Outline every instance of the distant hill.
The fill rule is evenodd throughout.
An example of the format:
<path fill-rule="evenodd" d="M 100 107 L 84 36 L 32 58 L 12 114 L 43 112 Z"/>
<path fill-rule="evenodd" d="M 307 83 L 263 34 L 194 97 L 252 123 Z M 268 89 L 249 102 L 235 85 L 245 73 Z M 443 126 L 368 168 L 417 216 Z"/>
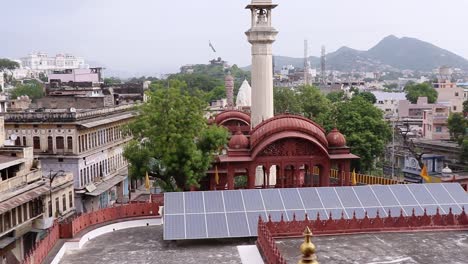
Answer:
<path fill-rule="evenodd" d="M 468 70 L 468 60 L 447 50 L 438 47 L 430 43 L 413 38 L 406 37 L 398 38 L 395 36 L 391 35 L 381 40 L 378 44 L 366 51 L 356 50 L 345 46 L 333 52 L 326 55 L 327 69 L 346 71 L 356 70 L 361 71 L 392 70 L 398 69 L 403 70 L 430 71 L 444 65 Z M 296 67 L 302 68 L 304 63 L 302 58 L 294 58 L 282 56 L 275 56 L 275 70 L 280 70 L 281 66 L 290 64 Z M 319 68 L 320 58 L 312 56 L 309 59 L 312 66 Z"/>

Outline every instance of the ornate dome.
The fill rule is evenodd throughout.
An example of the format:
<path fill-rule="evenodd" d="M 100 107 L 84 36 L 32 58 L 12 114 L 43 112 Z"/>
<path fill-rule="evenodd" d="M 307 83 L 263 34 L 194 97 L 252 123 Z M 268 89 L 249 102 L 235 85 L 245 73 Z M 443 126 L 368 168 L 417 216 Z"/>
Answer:
<path fill-rule="evenodd" d="M 341 134 L 337 128 L 335 128 L 327 135 L 327 139 L 329 147 L 345 147 L 346 145 L 346 141 L 345 137 Z"/>
<path fill-rule="evenodd" d="M 216 116 L 215 120 L 216 124 L 221 125 L 226 122 L 230 120 L 240 120 L 247 124 L 245 125 L 250 125 L 250 116 L 247 114 L 243 112 L 235 110 L 230 110 L 222 112 Z"/>
<path fill-rule="evenodd" d="M 317 139 L 320 144 L 326 149 L 328 145 L 327 140 L 325 136 L 325 132 L 319 125 L 308 119 L 300 116 L 290 115 L 286 114 L 276 116 L 265 121 L 256 126 L 255 129 L 251 131 L 251 135 L 250 139 L 252 148 L 254 147 L 266 138 L 275 134 L 283 132 L 299 132 L 310 136 Z"/>
<path fill-rule="evenodd" d="M 247 149 L 249 146 L 249 139 L 238 129 L 234 135 L 231 138 L 228 144 L 229 148 L 234 149 Z"/>
<path fill-rule="evenodd" d="M 241 107 L 251 106 L 251 87 L 248 82 L 247 80 L 244 80 L 241 86 L 240 86 L 236 101 L 236 106 Z"/>

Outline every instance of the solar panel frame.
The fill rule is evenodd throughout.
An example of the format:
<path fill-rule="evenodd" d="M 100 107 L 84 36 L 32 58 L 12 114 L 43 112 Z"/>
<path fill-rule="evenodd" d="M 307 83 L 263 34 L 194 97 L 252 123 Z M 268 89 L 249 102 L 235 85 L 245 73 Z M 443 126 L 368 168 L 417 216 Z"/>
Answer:
<path fill-rule="evenodd" d="M 434 215 L 438 209 L 440 214 L 447 214 L 451 208 L 453 214 L 459 214 L 463 207 L 468 208 L 468 196 L 458 183 L 443 183 L 437 184 L 379 185 L 336 187 L 315 187 L 301 188 L 237 190 L 173 193 L 165 193 L 164 198 L 165 203 L 164 224 L 164 240 L 198 239 L 232 237 L 248 237 L 257 235 L 258 216 L 260 215 L 264 221 L 268 221 L 269 215 L 275 221 L 279 221 L 282 215 L 285 221 L 291 221 L 295 215 L 297 221 L 304 220 L 307 213 L 309 219 L 316 219 L 318 212 L 322 220 L 328 219 L 331 212 L 333 219 L 345 218 L 350 219 L 355 215 L 359 220 L 367 213 L 368 217 L 373 218 L 379 212 L 380 217 L 387 217 L 389 210 L 393 217 L 399 216 L 402 210 L 404 216 L 411 216 L 414 209 L 416 216 L 423 215 L 425 209 L 428 215 Z"/>

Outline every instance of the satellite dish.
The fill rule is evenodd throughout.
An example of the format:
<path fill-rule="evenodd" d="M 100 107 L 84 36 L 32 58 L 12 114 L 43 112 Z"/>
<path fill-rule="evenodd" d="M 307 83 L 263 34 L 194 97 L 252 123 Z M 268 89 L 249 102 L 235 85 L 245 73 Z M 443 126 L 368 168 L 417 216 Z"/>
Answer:
<path fill-rule="evenodd" d="M 76 112 L 76 109 L 72 107 L 68 110 L 73 113 L 74 112 Z"/>
<path fill-rule="evenodd" d="M 11 140 L 15 141 L 18 137 L 16 134 L 12 134 L 10 137 Z"/>

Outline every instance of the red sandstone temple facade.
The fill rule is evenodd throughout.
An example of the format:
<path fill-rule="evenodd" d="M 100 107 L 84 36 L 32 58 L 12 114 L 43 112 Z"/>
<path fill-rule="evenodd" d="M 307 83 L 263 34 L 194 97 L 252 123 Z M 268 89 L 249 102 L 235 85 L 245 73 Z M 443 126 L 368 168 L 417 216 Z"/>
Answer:
<path fill-rule="evenodd" d="M 327 135 L 324 129 L 314 122 L 301 116 L 286 114 L 279 115 L 264 121 L 251 130 L 250 117 L 247 113 L 233 110 L 228 110 L 217 115 L 215 119 L 211 119 L 209 123 L 226 127 L 232 134 L 227 148 L 222 155 L 218 156 L 211 170 L 208 171 L 209 179 L 209 188 L 212 190 L 235 189 L 235 177 L 242 176 L 247 177 L 247 183 L 245 188 L 274 188 L 330 186 L 330 169 L 337 169 L 340 176 L 337 185 L 350 185 L 350 163 L 352 159 L 358 159 L 358 156 L 351 154 L 344 137 L 336 128 Z M 276 182 L 270 182 L 272 173 L 274 173 Z M 262 184 L 256 186 L 259 176 Z"/>

